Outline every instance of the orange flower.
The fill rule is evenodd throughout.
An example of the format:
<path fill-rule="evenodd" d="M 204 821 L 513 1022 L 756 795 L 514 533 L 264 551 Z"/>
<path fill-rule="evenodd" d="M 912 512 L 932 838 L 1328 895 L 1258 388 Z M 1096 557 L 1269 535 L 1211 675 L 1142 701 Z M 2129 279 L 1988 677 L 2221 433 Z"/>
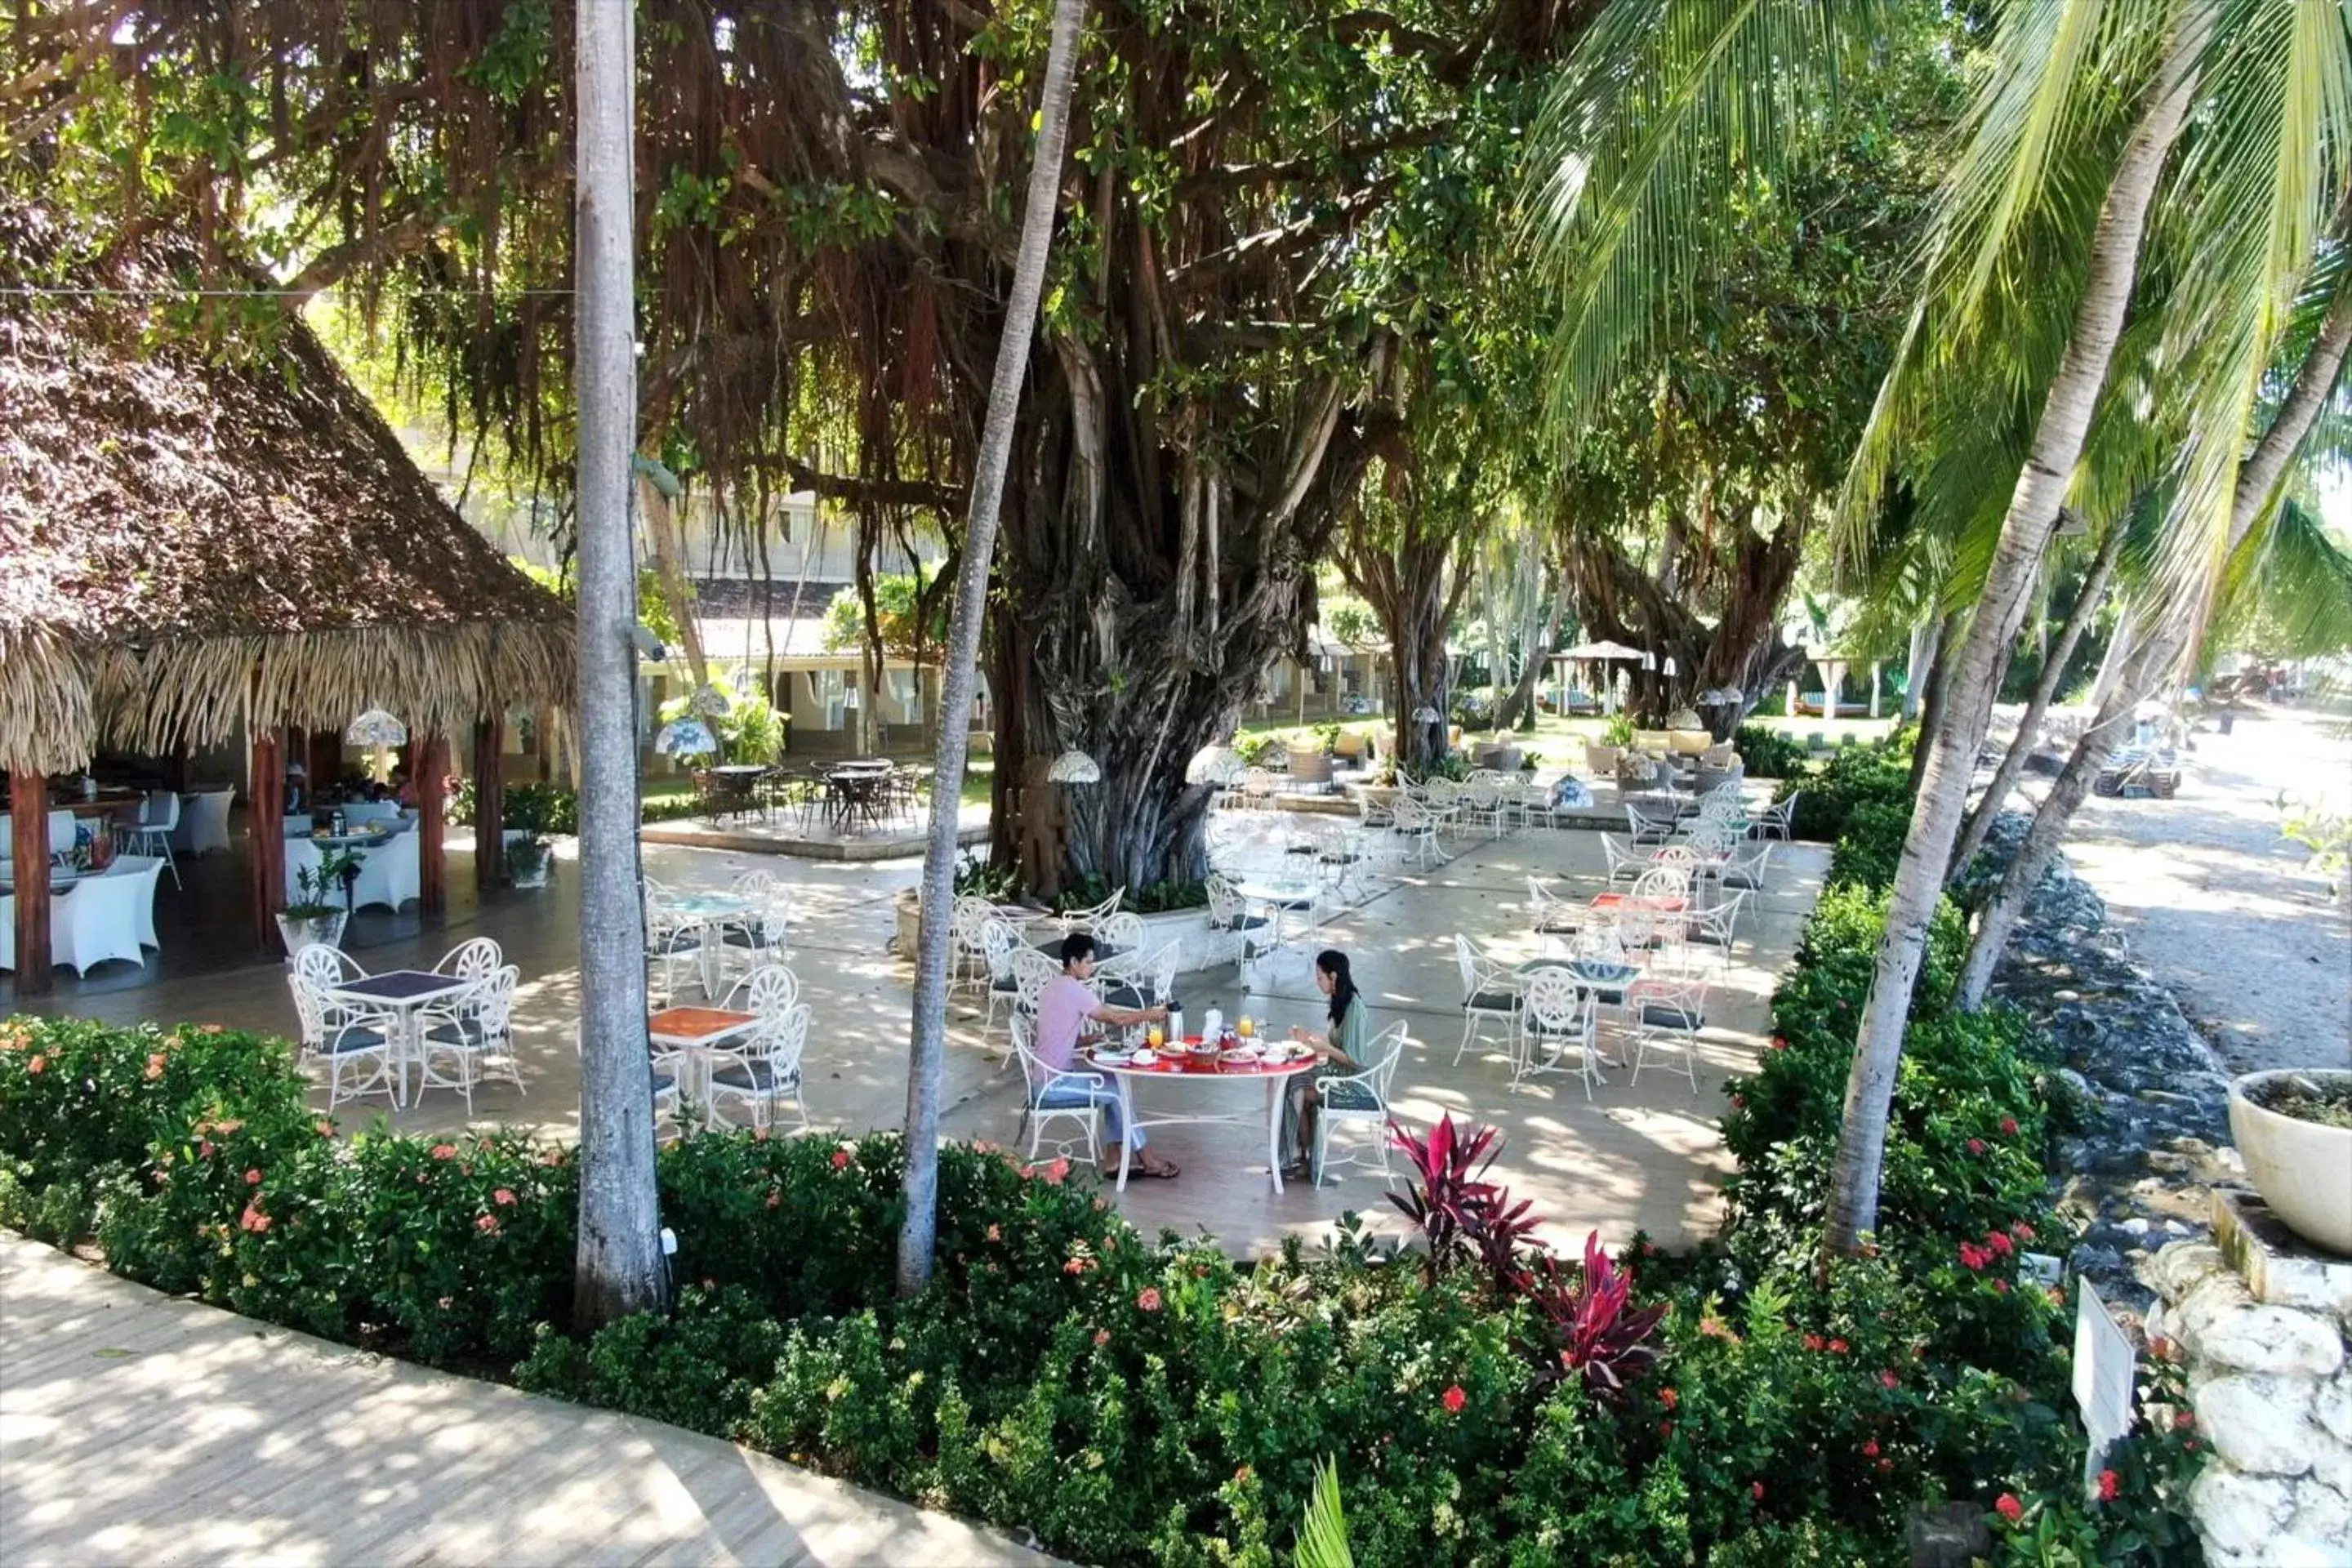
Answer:
<path fill-rule="evenodd" d="M 36 1054 L 27 1061 L 26 1068 L 27 1073 L 37 1074 L 43 1071 L 47 1065 L 46 1054 Z"/>
<path fill-rule="evenodd" d="M 988 1242 L 996 1243 L 1002 1241 L 1001 1226 L 997 1224 L 990 1224 L 985 1234 L 985 1238 Z"/>
<path fill-rule="evenodd" d="M 1139 1292 L 1137 1299 L 1137 1304 L 1139 1309 L 1147 1312 L 1155 1312 L 1160 1310 L 1162 1303 L 1162 1299 L 1158 1288 L 1147 1286 Z"/>
<path fill-rule="evenodd" d="M 240 1226 L 246 1231 L 255 1233 L 267 1232 L 271 1223 L 269 1216 L 261 1210 L 257 1199 L 249 1202 L 240 1218 Z"/>
<path fill-rule="evenodd" d="M 447 1161 L 455 1158 L 458 1152 L 456 1145 L 445 1142 L 434 1145 L 429 1152 L 430 1157 L 437 1161 Z"/>
<path fill-rule="evenodd" d="M 325 1120 L 320 1120 L 314 1124 L 317 1131 L 320 1137 L 333 1137 L 334 1130 L 332 1121 Z"/>
<path fill-rule="evenodd" d="M 1674 1388 L 1670 1386 L 1662 1389 L 1660 1397 L 1664 1407 L 1671 1412 L 1678 1407 L 1678 1392 Z"/>
<path fill-rule="evenodd" d="M 515 1194 L 509 1189 L 502 1187 L 495 1190 L 492 1195 L 495 1204 L 501 1206 L 508 1206 L 516 1204 Z"/>
<path fill-rule="evenodd" d="M 1106 1345 L 1109 1342 L 1111 1336 L 1109 1331 L 1106 1329 L 1098 1329 L 1094 1335 L 1093 1342 L 1098 1348 Z"/>
<path fill-rule="evenodd" d="M 161 1052 L 151 1054 L 142 1077 L 150 1081 L 159 1079 L 163 1074 L 165 1058 Z"/>

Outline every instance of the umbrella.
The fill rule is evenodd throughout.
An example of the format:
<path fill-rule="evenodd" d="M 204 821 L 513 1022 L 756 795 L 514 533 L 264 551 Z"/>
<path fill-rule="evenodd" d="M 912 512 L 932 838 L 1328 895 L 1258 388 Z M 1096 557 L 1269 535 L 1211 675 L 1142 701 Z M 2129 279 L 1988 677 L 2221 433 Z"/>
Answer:
<path fill-rule="evenodd" d="M 1101 781 L 1101 770 L 1095 759 L 1078 749 L 1064 751 L 1049 766 L 1047 775 L 1049 781 L 1059 784 L 1096 784 Z"/>
<path fill-rule="evenodd" d="M 727 693 L 712 683 L 704 683 L 689 700 L 688 710 L 691 713 L 707 718 L 724 718 L 731 710 L 731 701 Z"/>
<path fill-rule="evenodd" d="M 1643 650 L 1609 639 L 1580 645 L 1562 650 L 1553 657 L 1562 658 L 1609 661 L 1618 660 L 1643 661 L 1652 657 Z"/>

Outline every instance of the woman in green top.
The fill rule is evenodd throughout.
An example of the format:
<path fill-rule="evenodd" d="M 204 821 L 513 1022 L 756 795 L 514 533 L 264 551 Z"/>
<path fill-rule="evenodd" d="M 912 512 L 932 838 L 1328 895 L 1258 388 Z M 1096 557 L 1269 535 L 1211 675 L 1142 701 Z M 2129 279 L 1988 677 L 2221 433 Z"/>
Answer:
<path fill-rule="evenodd" d="M 1290 1038 L 1307 1047 L 1321 1058 L 1312 1075 L 1302 1075 L 1296 1082 L 1286 1108 L 1286 1120 L 1293 1130 L 1289 1174 L 1298 1173 L 1306 1166 L 1315 1131 L 1315 1117 L 1325 1098 L 1320 1080 L 1362 1072 L 1361 1056 L 1369 1037 L 1368 1010 L 1352 978 L 1349 958 L 1338 950 L 1326 950 L 1316 955 L 1315 978 L 1318 990 L 1329 999 L 1327 1031 L 1320 1038 L 1304 1026 L 1293 1026 Z"/>

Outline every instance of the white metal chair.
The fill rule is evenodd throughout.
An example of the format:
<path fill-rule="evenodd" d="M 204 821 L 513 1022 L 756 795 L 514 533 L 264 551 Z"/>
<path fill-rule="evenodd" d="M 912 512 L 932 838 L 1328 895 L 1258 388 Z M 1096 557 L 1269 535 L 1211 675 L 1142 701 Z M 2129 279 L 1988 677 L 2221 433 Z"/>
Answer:
<path fill-rule="evenodd" d="M 771 1127 L 777 1106 L 791 1101 L 804 1132 L 810 1125 L 804 1100 L 803 1061 L 812 1011 L 807 1004 L 794 1003 L 765 1017 L 743 1037 L 716 1056 L 709 1083 L 710 1111 L 714 1125 L 721 1123 L 721 1107 L 730 1102 L 750 1108 L 753 1128 Z"/>
<path fill-rule="evenodd" d="M 999 1004 L 1017 1004 L 1021 976 L 1016 959 L 1021 952 L 1035 952 L 1022 941 L 1021 933 L 1008 921 L 994 917 L 982 928 L 981 934 L 986 979 L 985 1004 L 982 1029 L 983 1040 L 994 1028 Z"/>
<path fill-rule="evenodd" d="M 1636 803 L 1628 802 L 1625 805 L 1632 842 L 1637 846 L 1652 846 L 1666 844 L 1673 837 L 1677 823 L 1677 815 L 1673 808 L 1647 809 Z"/>
<path fill-rule="evenodd" d="M 1685 949 L 1713 955 L 1720 974 L 1727 972 L 1735 944 L 1738 919 L 1750 893 L 1743 889 L 1719 894 L 1717 903 L 1685 910 L 1683 921 L 1683 939 Z"/>
<path fill-rule="evenodd" d="M 1632 1081 L 1638 1082 L 1639 1073 L 1653 1049 L 1669 1058 L 1679 1049 L 1684 1062 L 1684 1072 L 1696 1094 L 1695 1041 L 1705 1022 L 1705 984 L 1696 979 L 1644 977 L 1630 990 L 1634 1029 L 1634 1055 Z"/>
<path fill-rule="evenodd" d="M 1510 970 L 1501 961 L 1481 952 L 1467 936 L 1457 932 L 1454 941 L 1463 992 L 1464 1029 L 1454 1062 L 1458 1066 L 1473 1039 L 1483 1033 L 1483 1025 L 1490 1019 L 1502 1023 L 1506 1028 L 1505 1049 L 1515 1048 L 1521 1001 Z"/>
<path fill-rule="evenodd" d="M 131 852 L 160 858 L 174 879 L 175 889 L 183 886 L 173 853 L 173 839 L 180 822 L 181 796 L 170 791 L 150 791 L 142 797 L 138 822 L 131 835 Z"/>
<path fill-rule="evenodd" d="M 1016 1013 L 1011 1031 L 1014 1055 L 1019 1059 L 1025 1084 L 1022 1125 L 1030 1131 L 1029 1158 L 1034 1160 L 1049 1122 L 1058 1118 L 1078 1123 L 1088 1159 L 1099 1164 L 1099 1107 L 1090 1097 L 1110 1091 L 1112 1087 L 1105 1074 L 1083 1071 L 1049 1069 L 1034 1056 L 1034 1026 L 1032 1017 Z M 1047 1105 L 1041 1102 L 1055 1089 L 1087 1093 L 1090 1098 L 1079 1104 Z M 1055 1140 L 1055 1149 L 1066 1154 L 1072 1140 Z"/>
<path fill-rule="evenodd" d="M 1549 938 L 1570 938 L 1586 923 L 1588 911 L 1584 906 L 1548 887 L 1537 877 L 1531 875 L 1527 878 L 1532 931 L 1538 936 Z"/>
<path fill-rule="evenodd" d="M 1267 918 L 1251 913 L 1246 903 L 1229 879 L 1220 874 L 1212 874 L 1205 882 L 1210 904 L 1209 929 L 1228 939 L 1235 962 L 1245 962 L 1255 932 L 1270 925 Z"/>
<path fill-rule="evenodd" d="M 1464 823 L 1472 827 L 1484 827 L 1491 837 L 1500 838 L 1504 831 L 1505 810 L 1499 776 L 1489 772 L 1479 772 L 1473 774 L 1465 784 L 1461 797 Z"/>
<path fill-rule="evenodd" d="M 1392 807 L 1393 830 L 1404 847 L 1412 851 L 1420 868 L 1425 870 L 1434 862 L 1441 862 L 1446 858 L 1439 837 L 1442 820 L 1436 809 L 1426 802 L 1408 795 L 1399 795 Z"/>
<path fill-rule="evenodd" d="M 1755 814 L 1751 819 L 1751 831 L 1759 837 L 1786 841 L 1790 837 L 1798 804 L 1803 790 L 1791 790 L 1788 796 Z"/>
<path fill-rule="evenodd" d="M 1117 950 L 1117 963 L 1126 963 L 1141 955 L 1145 929 L 1142 917 L 1131 911 L 1114 910 L 1102 916 L 1095 924 L 1093 931 L 1098 947 Z"/>
<path fill-rule="evenodd" d="M 649 999 L 657 1006 L 668 1006 L 676 996 L 675 969 L 683 966 L 699 981 L 702 944 L 700 931 L 668 916 L 655 884 L 647 883 L 645 900 L 646 957 L 650 970 L 658 970 L 657 984 L 649 973 Z"/>
<path fill-rule="evenodd" d="M 1717 879 L 1726 889 L 1760 892 L 1764 889 L 1767 866 L 1775 844 L 1771 839 L 1759 837 L 1733 853 L 1717 869 Z"/>
<path fill-rule="evenodd" d="M 70 810 L 58 810 L 47 813 L 47 839 L 50 860 L 61 864 L 68 863 L 78 845 L 80 832 L 79 821 Z"/>
<path fill-rule="evenodd" d="M 1348 826 L 1336 825 L 1325 827 L 1316 837 L 1315 863 L 1325 886 L 1336 894 L 1352 884 L 1360 900 L 1368 892 L 1362 879 L 1362 868 L 1368 857 L 1358 831 Z"/>
<path fill-rule="evenodd" d="M 497 973 L 503 965 L 502 950 L 495 940 L 486 936 L 478 936 L 467 940 L 444 955 L 434 966 L 434 973 L 468 980 L 481 980 Z"/>
<path fill-rule="evenodd" d="M 333 996 L 299 970 L 289 977 L 305 1052 L 326 1065 L 328 1079 L 328 1110 L 345 1099 L 357 1099 L 382 1088 L 397 1109 L 404 1099 L 395 1074 L 398 1020 L 390 1009 L 373 1007 Z M 344 1076 L 363 1067 L 370 1069 L 364 1077 L 347 1086 Z M 313 945 L 303 953 L 334 951 Z"/>
<path fill-rule="evenodd" d="M 751 1013 L 763 1019 L 773 1018 L 800 1001 L 801 985 L 794 972 L 782 963 L 771 962 L 761 964 L 731 986 L 719 1004 L 722 1008 Z"/>
<path fill-rule="evenodd" d="M 1320 1099 L 1310 1169 L 1311 1183 L 1318 1187 L 1335 1164 L 1328 1157 L 1329 1136 L 1335 1124 L 1370 1127 L 1383 1182 L 1390 1180 L 1390 1092 L 1407 1038 L 1406 1024 L 1401 1020 L 1382 1029 L 1367 1046 L 1368 1064 L 1357 1073 L 1325 1077 L 1315 1080 Z M 1335 1163 L 1340 1165 L 1365 1163 L 1363 1152 L 1358 1149 Z"/>
<path fill-rule="evenodd" d="M 1511 1085 L 1515 1091 L 1538 1076 L 1568 1069 L 1560 1060 L 1571 1047 L 1579 1053 L 1576 1071 L 1582 1079 L 1588 1100 L 1599 1078 L 1597 1056 L 1597 999 L 1592 990 L 1564 967 L 1534 970 L 1522 985 L 1521 1037 Z M 1538 1059 L 1538 1053 L 1548 1047 L 1549 1054 Z"/>
<path fill-rule="evenodd" d="M 950 984 L 951 991 L 969 984 L 985 994 L 992 972 L 984 935 L 990 922 L 1002 921 L 995 908 L 988 900 L 971 894 L 955 899 L 950 915 L 951 959 Z"/>
<path fill-rule="evenodd" d="M 1123 887 L 1113 891 L 1106 900 L 1095 906 L 1065 910 L 1046 918 L 1056 926 L 1064 936 L 1081 931 L 1095 931 L 1100 923 L 1118 912 L 1121 905 L 1125 890 Z"/>
<path fill-rule="evenodd" d="M 418 1020 L 420 1060 L 419 1091 L 435 1087 L 459 1089 L 470 1117 L 474 1085 L 493 1075 L 513 1083 L 520 1092 L 525 1088 L 511 1035 L 512 1005 L 520 980 L 519 966 L 502 965 L 446 1003 L 420 1010 Z M 454 1076 L 437 1076 L 434 1068 L 437 1058 L 455 1065 Z"/>
<path fill-rule="evenodd" d="M 231 847 L 227 828 L 235 792 L 225 788 L 187 793 L 179 796 L 180 813 L 173 837 L 175 849 L 198 858 L 217 850 L 226 851 Z"/>

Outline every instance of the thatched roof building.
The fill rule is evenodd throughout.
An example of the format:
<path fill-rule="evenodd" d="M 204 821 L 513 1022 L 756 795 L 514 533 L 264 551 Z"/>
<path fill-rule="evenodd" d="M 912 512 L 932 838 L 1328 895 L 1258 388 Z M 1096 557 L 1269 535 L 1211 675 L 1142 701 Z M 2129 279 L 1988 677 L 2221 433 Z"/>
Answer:
<path fill-rule="evenodd" d="M 0 768 L 49 774 L 81 767 L 100 745 L 157 755 L 276 726 L 340 728 L 369 706 L 384 706 L 414 728 L 447 733 L 510 707 L 560 702 L 572 684 L 572 621 L 561 603 L 520 574 L 445 501 L 309 329 L 269 300 L 196 297 L 197 253 L 184 239 L 151 236 L 92 268 L 59 261 L 81 253 L 53 215 L 0 198 Z M 201 313 L 216 330 L 186 331 Z"/>

